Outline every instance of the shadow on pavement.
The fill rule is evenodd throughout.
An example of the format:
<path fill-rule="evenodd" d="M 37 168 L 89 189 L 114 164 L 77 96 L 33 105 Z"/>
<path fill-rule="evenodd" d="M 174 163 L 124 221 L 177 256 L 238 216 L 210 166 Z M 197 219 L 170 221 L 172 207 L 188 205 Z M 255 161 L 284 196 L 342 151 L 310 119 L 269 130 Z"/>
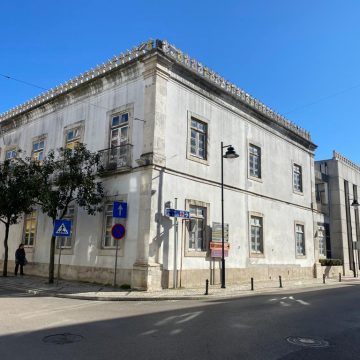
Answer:
<path fill-rule="evenodd" d="M 6 334 L 6 324 L 2 324 L 0 340 L 1 360 L 45 359 L 57 360 L 70 359 L 82 360 L 121 359 L 151 360 L 168 359 L 262 359 L 266 360 L 315 359 L 355 359 L 354 354 L 360 352 L 358 306 L 360 295 L 356 287 L 351 286 L 337 289 L 304 292 L 298 295 L 271 294 L 237 299 L 226 299 L 214 301 L 182 302 L 175 301 L 161 302 L 110 303 L 98 302 L 88 302 L 63 299 L 47 299 L 53 302 L 57 301 L 69 305 L 69 309 L 57 314 L 55 320 L 51 313 L 38 312 L 36 307 L 31 322 L 27 322 L 21 317 L 13 316 L 14 325 L 19 324 L 16 333 Z M 330 348 L 312 349 L 299 348 L 287 342 L 286 338 L 293 335 L 322 338 L 330 342 Z M 47 328 L 41 325 L 41 321 L 46 323 Z"/>

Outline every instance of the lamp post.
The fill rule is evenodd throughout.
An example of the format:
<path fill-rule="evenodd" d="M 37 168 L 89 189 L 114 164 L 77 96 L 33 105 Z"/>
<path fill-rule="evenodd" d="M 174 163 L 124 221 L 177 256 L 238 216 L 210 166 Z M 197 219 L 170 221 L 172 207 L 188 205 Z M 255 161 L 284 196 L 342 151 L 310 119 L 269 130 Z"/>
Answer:
<path fill-rule="evenodd" d="M 353 269 L 354 277 L 357 277 L 356 266 L 355 260 L 354 247 L 354 241 L 352 241 L 352 249 L 353 265 Z M 360 205 L 357 200 L 356 197 L 351 204 L 352 208 L 353 206 L 356 211 Z M 350 222 L 351 234 L 352 232 L 351 217 L 350 219 Z M 355 211 L 355 215 L 356 217 L 356 213 Z M 358 240 L 357 238 L 356 240 Z"/>
<path fill-rule="evenodd" d="M 223 162 L 223 158 L 227 158 L 230 159 L 239 157 L 232 145 L 223 145 L 223 142 L 221 142 L 221 202 L 222 220 L 221 225 L 222 223 L 222 249 L 221 264 L 222 262 L 221 269 L 221 288 L 225 288 L 225 261 L 224 240 L 224 179 Z M 227 150 L 225 154 L 223 154 L 223 151 L 225 147 Z"/>

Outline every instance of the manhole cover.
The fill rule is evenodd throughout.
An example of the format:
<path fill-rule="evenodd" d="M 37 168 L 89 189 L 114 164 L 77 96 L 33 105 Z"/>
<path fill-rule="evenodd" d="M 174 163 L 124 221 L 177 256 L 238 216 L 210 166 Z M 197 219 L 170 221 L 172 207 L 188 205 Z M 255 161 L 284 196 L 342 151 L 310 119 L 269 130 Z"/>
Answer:
<path fill-rule="evenodd" d="M 47 336 L 43 338 L 43 342 L 48 343 L 50 343 L 60 345 L 68 344 L 76 342 L 83 340 L 83 336 L 76 334 L 66 333 L 62 333 L 64 334 L 58 334 Z"/>
<path fill-rule="evenodd" d="M 329 342 L 324 340 L 315 338 L 295 337 L 292 336 L 285 339 L 292 344 L 307 347 L 320 348 L 327 347 L 329 346 Z"/>

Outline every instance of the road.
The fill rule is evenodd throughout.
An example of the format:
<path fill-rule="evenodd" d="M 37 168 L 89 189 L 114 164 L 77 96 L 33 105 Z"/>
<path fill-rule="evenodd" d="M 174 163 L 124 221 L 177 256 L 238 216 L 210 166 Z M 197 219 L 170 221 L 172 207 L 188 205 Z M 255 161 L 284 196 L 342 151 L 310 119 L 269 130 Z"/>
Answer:
<path fill-rule="evenodd" d="M 254 359 L 275 360 L 322 359 L 333 360 L 360 359 L 360 285 L 350 285 L 332 289 L 297 292 L 285 292 L 214 301 L 178 301 L 110 302 L 90 301 L 31 296 L 23 293 L 0 290 L 0 360 L 65 359 L 73 360 L 132 359 L 140 360 L 205 359 Z M 288 342 L 288 337 L 300 337 L 300 345 Z M 318 344 L 325 347 L 313 347 Z"/>

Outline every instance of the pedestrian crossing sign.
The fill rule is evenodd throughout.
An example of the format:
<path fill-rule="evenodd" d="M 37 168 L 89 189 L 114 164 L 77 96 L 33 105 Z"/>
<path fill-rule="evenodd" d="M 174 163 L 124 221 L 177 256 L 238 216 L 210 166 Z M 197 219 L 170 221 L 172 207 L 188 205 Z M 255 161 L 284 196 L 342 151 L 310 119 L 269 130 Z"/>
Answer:
<path fill-rule="evenodd" d="M 56 236 L 66 237 L 70 237 L 71 235 L 71 220 L 59 219 L 61 220 L 55 220 L 53 235 Z"/>

